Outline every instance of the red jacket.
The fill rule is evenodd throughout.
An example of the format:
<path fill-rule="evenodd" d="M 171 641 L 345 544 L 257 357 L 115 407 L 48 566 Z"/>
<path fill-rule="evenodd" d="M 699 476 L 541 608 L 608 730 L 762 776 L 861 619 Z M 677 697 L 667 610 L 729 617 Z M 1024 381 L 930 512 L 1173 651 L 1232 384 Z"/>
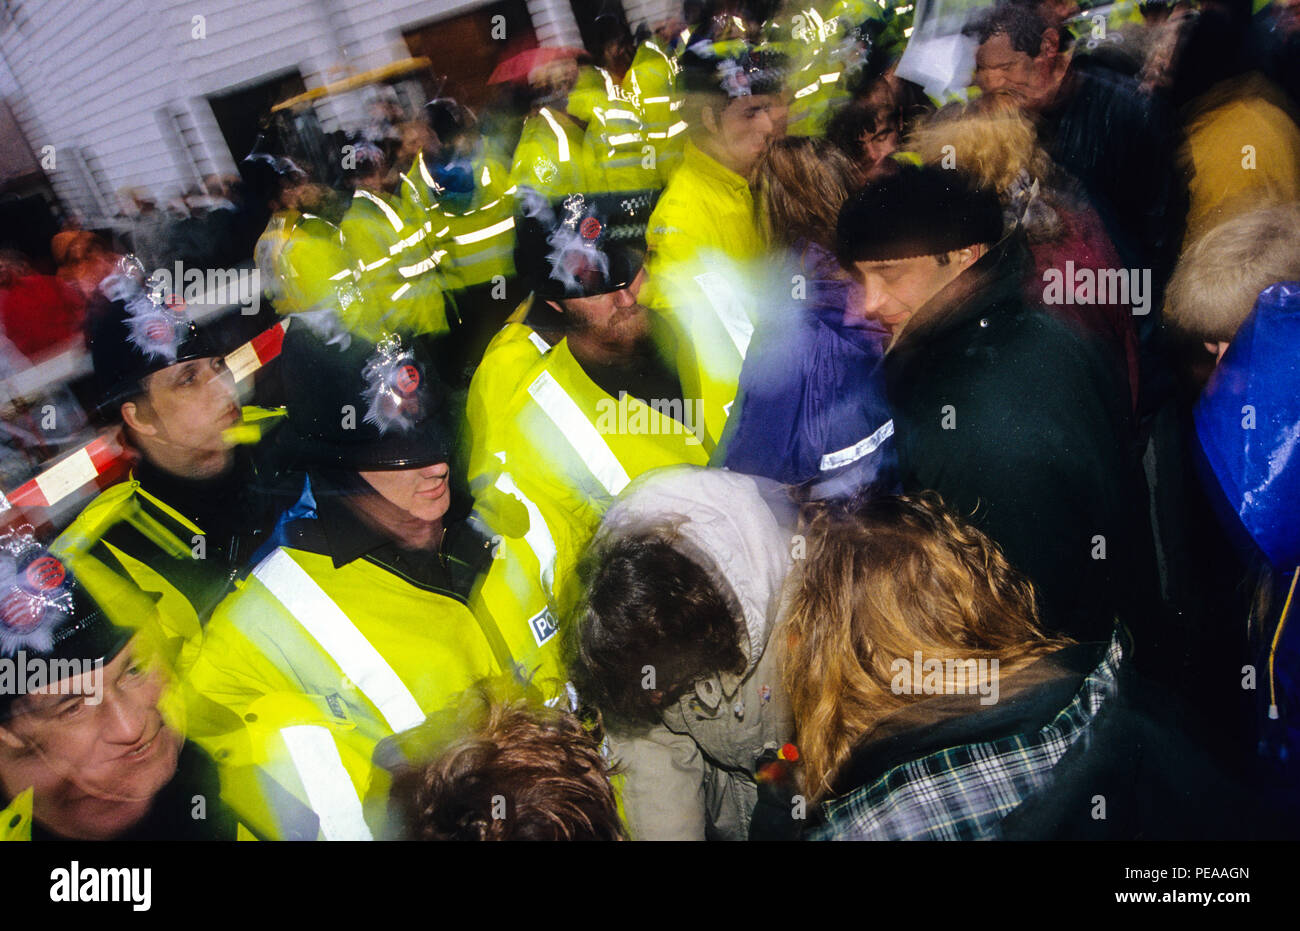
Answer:
<path fill-rule="evenodd" d="M 55 277 L 32 274 L 14 279 L 10 286 L 0 290 L 0 321 L 5 335 L 22 354 L 31 358 L 79 333 L 84 315 L 84 301 L 78 293 Z"/>

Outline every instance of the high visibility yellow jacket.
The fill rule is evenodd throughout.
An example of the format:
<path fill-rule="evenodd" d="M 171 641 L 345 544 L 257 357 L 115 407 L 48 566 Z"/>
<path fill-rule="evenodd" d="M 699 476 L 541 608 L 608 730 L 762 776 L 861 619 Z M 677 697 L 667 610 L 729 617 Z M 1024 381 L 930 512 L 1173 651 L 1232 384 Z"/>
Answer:
<path fill-rule="evenodd" d="M 550 346 L 524 323 L 510 323 L 489 345 L 483 362 L 471 383 L 468 410 L 471 459 L 469 479 L 480 501 L 488 488 L 517 500 L 529 513 L 540 537 L 537 516 L 544 524 L 554 562 L 552 597 L 563 613 L 571 595 L 562 587 L 606 510 L 631 479 L 652 468 L 681 463 L 705 464 L 708 458 L 705 446 L 692 428 L 698 426 L 698 413 L 672 410 L 625 395 L 616 400 L 592 381 L 572 354 L 565 339 Z"/>
<path fill-rule="evenodd" d="M 647 283 L 640 299 L 663 314 L 669 324 L 675 343 L 671 350 L 685 395 L 703 400 L 707 441 L 711 449 L 720 439 L 739 385 L 739 376 L 754 325 L 748 310 L 757 303 L 748 283 L 759 280 L 753 266 L 763 258 L 765 243 L 756 219 L 753 199 L 746 180 L 687 142 L 683 163 L 661 196 L 647 228 Z"/>
<path fill-rule="evenodd" d="M 783 46 L 789 55 L 790 64 L 787 85 L 792 96 L 787 121 L 787 134 L 809 136 L 823 134 L 830 111 L 850 99 L 844 73 L 846 62 L 844 39 L 849 29 L 869 19 L 883 19 L 883 10 L 871 0 L 838 0 L 834 3 L 805 3 L 791 13 L 788 25 L 789 39 Z"/>
<path fill-rule="evenodd" d="M 622 83 L 624 90 L 630 92 L 639 103 L 646 141 L 655 149 L 659 187 L 665 186 L 681 161 L 685 145 L 687 124 L 680 116 L 684 100 L 677 83 L 681 68 L 676 56 L 664 49 L 656 38 L 652 37 L 641 44 Z"/>
<path fill-rule="evenodd" d="M 297 211 L 281 210 L 272 215 L 264 232 L 260 235 L 254 249 L 254 259 L 258 270 L 264 293 L 277 305 L 285 299 L 281 278 L 280 256 L 289 238 L 291 232 L 301 216 Z"/>
<path fill-rule="evenodd" d="M 334 556 L 289 541 L 270 553 L 216 611 L 190 678 L 189 732 L 223 767 L 223 798 L 242 816 L 270 837 L 314 837 L 311 817 L 318 819 L 319 836 L 328 839 L 369 839 L 377 835 L 384 820 L 387 774 L 374 758 L 380 741 L 423 722 L 480 679 L 505 674 L 531 676 L 546 695 L 562 691 L 554 615 L 541 597 L 542 610 L 526 615 L 539 603 L 533 567 L 512 562 L 524 548 L 500 534 L 485 540 L 487 568 L 467 594 L 428 587 L 367 555 L 336 566 Z"/>
<path fill-rule="evenodd" d="M 607 70 L 596 67 L 583 69 L 578 83 L 569 99 L 569 112 L 586 122 L 585 144 L 591 163 L 591 172 L 588 182 L 588 191 L 627 191 L 660 188 L 662 184 L 657 166 L 658 153 L 646 133 L 640 99 L 624 85 L 616 84 Z"/>
<path fill-rule="evenodd" d="M 355 273 L 338 227 L 323 218 L 309 214 L 299 214 L 288 231 L 286 240 L 277 257 L 275 273 L 281 300 L 276 306 L 277 313 L 284 314 L 322 310 L 341 311 L 345 316 L 356 311 L 353 305 L 362 299 L 355 282 Z"/>
<path fill-rule="evenodd" d="M 343 317 L 347 327 L 374 342 L 385 332 L 400 332 L 414 335 L 445 333 L 448 329 L 439 263 L 446 258 L 445 250 L 431 250 L 433 221 L 422 213 L 408 212 L 406 204 L 396 197 L 358 189 L 340 225 L 343 244 L 352 262 L 362 301 Z"/>
<path fill-rule="evenodd" d="M 542 107 L 539 112 L 526 120 L 516 149 L 509 179 L 510 187 L 529 187 L 548 199 L 557 199 L 576 192 L 587 192 L 591 171 L 590 158 L 585 142 L 585 131 L 569 113 L 551 107 Z"/>
<path fill-rule="evenodd" d="M 164 654 L 173 670 L 182 674 L 191 666 L 202 643 L 203 627 L 213 610 L 232 587 L 239 568 L 254 554 L 256 521 L 250 520 L 248 535 L 236 540 L 212 540 L 203 527 L 151 492 L 133 474 L 125 481 L 112 486 L 96 497 L 51 545 L 51 551 L 63 559 L 96 599 L 105 606 L 124 602 L 126 595 L 119 585 L 147 594 L 161 626 Z M 245 420 L 276 424 L 283 413 L 249 407 L 244 410 Z M 139 618 L 114 617 L 115 622 L 131 627 Z"/>
<path fill-rule="evenodd" d="M 18 794 L 8 806 L 0 810 L 0 842 L 11 841 L 31 841 L 32 814 L 34 798 L 33 788 L 29 788 Z"/>
<path fill-rule="evenodd" d="M 444 241 L 448 254 L 449 273 L 456 286 L 466 288 L 485 284 L 499 278 L 509 278 L 514 276 L 514 192 L 506 166 L 484 151 L 474 162 L 473 169 L 475 187 L 466 204 L 458 204 L 445 195 L 435 198 L 430 209 L 430 215 L 434 224 L 447 230 Z"/>

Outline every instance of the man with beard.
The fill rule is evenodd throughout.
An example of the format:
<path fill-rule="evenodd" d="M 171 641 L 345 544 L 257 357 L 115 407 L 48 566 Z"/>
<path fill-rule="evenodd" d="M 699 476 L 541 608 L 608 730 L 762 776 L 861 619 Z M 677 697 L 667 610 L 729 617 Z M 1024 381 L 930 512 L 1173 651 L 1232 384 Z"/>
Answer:
<path fill-rule="evenodd" d="M 546 537 L 550 561 L 546 580 L 562 579 L 613 500 L 638 474 L 667 464 L 706 464 L 702 404 L 698 398 L 685 397 L 678 376 L 656 354 L 651 330 L 657 319 L 639 300 L 647 278 L 644 268 L 645 224 L 653 206 L 653 195 L 642 192 L 591 196 L 577 193 L 561 201 L 527 203 L 517 226 L 516 267 L 534 293 L 493 340 L 472 383 L 469 396 L 470 482 L 480 503 L 499 492 L 502 508 L 528 511 L 530 533 Z"/>

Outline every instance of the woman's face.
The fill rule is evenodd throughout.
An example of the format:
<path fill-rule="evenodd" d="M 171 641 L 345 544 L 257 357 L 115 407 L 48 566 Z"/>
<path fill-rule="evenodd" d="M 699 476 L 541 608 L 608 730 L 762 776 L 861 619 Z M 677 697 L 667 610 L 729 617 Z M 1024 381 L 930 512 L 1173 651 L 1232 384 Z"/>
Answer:
<path fill-rule="evenodd" d="M 414 469 L 361 472 L 361 477 L 384 499 L 414 519 L 430 523 L 440 521 L 448 511 L 450 504 L 449 467 L 447 463 L 439 463 Z"/>

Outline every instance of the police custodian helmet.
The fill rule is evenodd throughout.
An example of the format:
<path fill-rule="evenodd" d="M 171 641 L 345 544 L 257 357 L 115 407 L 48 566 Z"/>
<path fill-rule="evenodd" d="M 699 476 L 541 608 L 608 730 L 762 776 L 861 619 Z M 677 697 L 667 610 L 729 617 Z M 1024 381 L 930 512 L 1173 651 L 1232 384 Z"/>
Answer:
<path fill-rule="evenodd" d="M 613 292 L 630 285 L 644 263 L 646 250 L 645 232 L 659 192 L 649 190 L 595 194 L 577 193 L 549 201 L 529 189 L 521 189 L 516 221 L 515 261 L 517 272 L 539 299 L 550 300 L 587 297 Z"/>
<path fill-rule="evenodd" d="M 362 471 L 417 468 L 448 461 L 452 449 L 447 407 L 440 384 L 420 345 L 406 336 L 388 335 L 373 343 L 351 334 L 325 334 L 301 317 L 293 317 L 279 357 L 288 417 L 281 436 L 290 457 L 303 467 L 335 467 Z"/>

